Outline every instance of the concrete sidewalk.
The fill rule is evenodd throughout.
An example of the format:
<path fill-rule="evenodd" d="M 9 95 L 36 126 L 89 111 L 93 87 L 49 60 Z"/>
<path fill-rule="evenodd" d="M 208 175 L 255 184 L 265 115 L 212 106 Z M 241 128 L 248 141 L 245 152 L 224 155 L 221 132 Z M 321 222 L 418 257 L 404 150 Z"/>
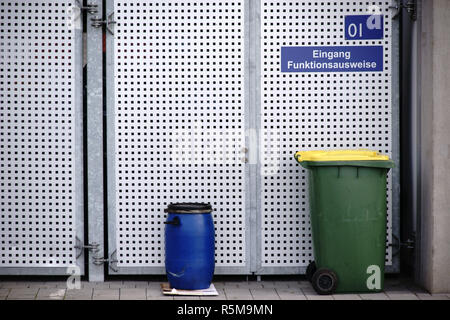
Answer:
<path fill-rule="evenodd" d="M 229 300 L 350 300 L 450 300 L 450 294 L 442 294 L 432 295 L 404 280 L 392 279 L 385 279 L 385 292 L 370 294 L 337 294 L 329 296 L 320 296 L 315 293 L 310 283 L 305 280 L 301 281 L 213 281 L 219 293 L 219 296 L 211 297 L 166 296 L 161 293 L 160 281 L 110 281 L 99 283 L 81 282 L 81 289 L 67 289 L 66 283 L 62 281 L 49 281 L 45 282 L 29 281 L 0 281 L 0 300 L 136 300 L 206 300 L 210 299 Z"/>

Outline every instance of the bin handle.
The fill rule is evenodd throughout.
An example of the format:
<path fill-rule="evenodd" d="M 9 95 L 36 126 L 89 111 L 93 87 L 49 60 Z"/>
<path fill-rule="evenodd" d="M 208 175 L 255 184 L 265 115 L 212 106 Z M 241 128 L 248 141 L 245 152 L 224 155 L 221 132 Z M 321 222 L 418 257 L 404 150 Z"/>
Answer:
<path fill-rule="evenodd" d="M 169 225 L 173 225 L 177 226 L 180 225 L 180 221 L 179 217 L 175 216 L 177 217 L 172 218 L 174 219 L 170 221 L 164 221 L 164 224 Z"/>

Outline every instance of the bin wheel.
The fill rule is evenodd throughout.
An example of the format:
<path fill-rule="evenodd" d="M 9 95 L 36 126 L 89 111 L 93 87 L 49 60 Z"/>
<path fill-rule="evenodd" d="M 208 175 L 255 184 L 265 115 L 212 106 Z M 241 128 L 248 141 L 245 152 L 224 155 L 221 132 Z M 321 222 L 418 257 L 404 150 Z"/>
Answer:
<path fill-rule="evenodd" d="M 311 282 L 313 275 L 316 272 L 317 268 L 315 261 L 311 261 L 307 267 L 306 272 L 306 276 L 307 280 Z"/>
<path fill-rule="evenodd" d="M 313 275 L 311 280 L 313 288 L 318 294 L 323 295 L 327 295 L 332 294 L 335 292 L 338 282 L 337 276 L 334 271 L 325 268 L 321 268 L 316 271 Z"/>

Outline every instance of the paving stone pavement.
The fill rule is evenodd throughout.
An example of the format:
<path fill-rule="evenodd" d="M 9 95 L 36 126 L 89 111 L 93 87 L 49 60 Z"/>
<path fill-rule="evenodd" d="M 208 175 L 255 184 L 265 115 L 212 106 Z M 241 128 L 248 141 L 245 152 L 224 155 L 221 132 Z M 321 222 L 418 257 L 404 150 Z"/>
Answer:
<path fill-rule="evenodd" d="M 63 300 L 65 296 L 66 292 L 66 289 L 52 288 L 51 289 L 45 288 L 39 288 L 39 290 L 36 297 L 36 300 Z"/>
<path fill-rule="evenodd" d="M 146 288 L 130 288 L 124 287 L 126 288 L 120 288 L 120 300 L 145 300 L 147 299 L 147 295 Z"/>
<path fill-rule="evenodd" d="M 256 288 L 254 289 L 250 289 L 251 294 L 254 300 L 280 300 L 280 298 L 275 288 Z"/>
<path fill-rule="evenodd" d="M 430 294 L 424 290 L 408 282 L 397 279 L 386 279 L 384 292 L 378 293 L 344 294 L 337 294 L 326 296 L 321 296 L 316 293 L 309 282 L 305 280 L 299 281 L 232 281 L 221 281 L 213 282 L 220 296 L 203 297 L 187 296 L 167 296 L 162 294 L 160 287 L 161 281 L 108 281 L 100 283 L 82 281 L 79 289 L 68 289 L 65 281 L 0 281 L 0 300 L 120 300 L 233 300 L 358 300 L 450 300 L 450 294 Z"/>
<path fill-rule="evenodd" d="M 36 297 L 39 290 L 39 288 L 38 287 L 34 288 L 12 287 L 7 297 L 7 300 L 34 300 Z"/>
<path fill-rule="evenodd" d="M 0 289 L 0 300 L 6 300 L 7 297 L 11 289 L 4 288 L 6 289 Z"/>
<path fill-rule="evenodd" d="M 239 288 L 225 288 L 225 295 L 226 295 L 225 299 L 228 300 L 253 300 L 253 297 L 251 293 L 249 288 L 245 288 L 241 287 Z"/>
<path fill-rule="evenodd" d="M 93 296 L 93 289 L 91 288 L 81 288 L 83 289 L 78 289 L 66 290 L 65 300 L 91 300 Z"/>
<path fill-rule="evenodd" d="M 300 287 L 295 288 L 295 287 L 286 288 L 282 287 L 283 288 L 275 288 L 276 291 L 281 300 L 307 300 L 307 299 Z"/>
<path fill-rule="evenodd" d="M 106 289 L 102 288 L 103 289 L 98 289 L 94 288 L 92 300 L 119 300 L 120 294 L 120 289 L 114 288 L 110 288 Z"/>
<path fill-rule="evenodd" d="M 390 300 L 390 298 L 383 292 L 379 293 L 375 293 L 371 294 L 370 293 L 360 294 L 358 295 L 364 300 Z"/>

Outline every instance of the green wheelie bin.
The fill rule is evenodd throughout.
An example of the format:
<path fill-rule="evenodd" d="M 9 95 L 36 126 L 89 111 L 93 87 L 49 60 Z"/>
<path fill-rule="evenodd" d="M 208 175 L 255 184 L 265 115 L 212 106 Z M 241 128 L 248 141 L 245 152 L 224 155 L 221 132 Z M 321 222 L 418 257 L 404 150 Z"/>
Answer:
<path fill-rule="evenodd" d="M 386 244 L 386 213 L 387 209 L 386 190 L 387 174 L 390 168 L 394 168 L 394 162 L 389 157 L 370 150 L 336 150 L 332 151 L 300 151 L 295 154 L 295 158 L 304 168 L 308 169 L 310 213 L 313 243 L 314 261 L 308 266 L 306 274 L 318 294 L 327 294 L 347 292 L 375 292 L 382 291 L 384 287 L 384 275 Z"/>

